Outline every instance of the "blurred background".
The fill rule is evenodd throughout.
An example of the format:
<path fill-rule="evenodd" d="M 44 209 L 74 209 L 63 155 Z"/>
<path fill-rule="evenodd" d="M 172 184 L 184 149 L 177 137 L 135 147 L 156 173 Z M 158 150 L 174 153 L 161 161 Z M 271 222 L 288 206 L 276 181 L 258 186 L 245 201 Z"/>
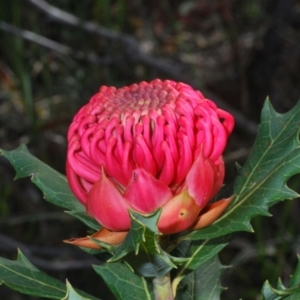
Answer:
<path fill-rule="evenodd" d="M 33 154 L 59 172 L 64 173 L 66 154 L 66 133 L 73 116 L 97 91 L 100 85 L 113 85 L 119 87 L 144 80 L 158 78 L 182 81 L 201 91 L 220 106 L 234 114 L 237 123 L 225 154 L 227 166 L 226 183 L 232 183 L 235 173 L 235 162 L 243 165 L 249 154 L 255 138 L 261 109 L 265 99 L 268 95 L 276 110 L 282 113 L 292 108 L 300 97 L 300 0 L 182 0 L 145 1 L 139 0 L 87 0 L 83 1 L 61 0 L 2 0 L 0 7 L 0 148 L 11 151 L 24 142 Z M 73 286 L 84 290 L 104 300 L 114 299 L 90 265 L 97 262 L 80 250 L 62 243 L 63 239 L 85 236 L 87 228 L 81 223 L 54 206 L 45 202 L 41 193 L 28 179 L 13 180 L 15 172 L 4 158 L 0 156 L 0 255 L 15 260 L 18 247 L 38 268 L 64 282 L 67 277 Z M 222 295 L 222 299 L 259 299 L 261 287 L 268 278 L 273 286 L 280 275 L 286 284 L 296 265 L 297 255 L 300 251 L 300 201 L 287 202 L 272 207 L 273 218 L 257 218 L 253 220 L 255 234 L 241 233 L 234 240 L 220 255 L 221 263 L 232 266 L 223 274 L 222 283 L 227 288 Z M 0 285 L 0 298 L 10 300 L 37 299 L 32 297 L 21 295 Z M 292 178 L 289 182 L 290 187 L 299 190 L 299 178 Z"/>

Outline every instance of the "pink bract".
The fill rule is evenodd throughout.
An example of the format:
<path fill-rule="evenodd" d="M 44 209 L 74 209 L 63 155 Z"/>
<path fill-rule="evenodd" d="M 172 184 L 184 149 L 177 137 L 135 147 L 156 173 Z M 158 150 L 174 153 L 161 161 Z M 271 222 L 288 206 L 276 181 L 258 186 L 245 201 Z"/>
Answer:
<path fill-rule="evenodd" d="M 148 82 L 143 82 L 120 88 L 103 86 L 75 116 L 68 133 L 67 176 L 71 189 L 80 202 L 85 205 L 89 214 L 108 230 L 117 231 L 127 231 L 130 227 L 129 209 L 146 214 L 162 208 L 162 212 L 157 227 L 162 233 L 169 234 L 188 229 L 198 222 L 201 211 L 220 189 L 224 178 L 224 166 L 222 154 L 234 125 L 234 119 L 230 114 L 220 109 L 211 101 L 205 98 L 202 93 L 183 83 L 169 80 L 162 81 L 158 79 Z"/>

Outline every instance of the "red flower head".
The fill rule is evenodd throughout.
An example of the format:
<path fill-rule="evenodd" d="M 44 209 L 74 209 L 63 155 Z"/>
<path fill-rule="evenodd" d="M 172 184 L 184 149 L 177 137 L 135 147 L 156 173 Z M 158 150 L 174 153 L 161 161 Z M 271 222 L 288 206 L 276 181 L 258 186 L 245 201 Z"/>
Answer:
<path fill-rule="evenodd" d="M 203 226 L 201 219 L 208 219 L 203 223 L 212 222 L 225 209 L 229 201 L 223 200 L 208 206 L 207 204 L 220 189 L 224 178 L 224 166 L 222 154 L 234 124 L 233 116 L 218 108 L 212 101 L 207 99 L 198 91 L 185 84 L 168 80 L 163 81 L 157 79 L 148 83 L 144 82 L 121 88 L 103 86 L 75 116 L 68 133 L 67 177 L 72 191 L 86 208 L 88 214 L 94 218 L 105 228 L 112 231 L 127 231 L 130 227 L 129 209 L 145 214 L 153 212 L 159 208 L 162 209 L 157 228 L 166 235 L 189 229 L 196 229 Z M 202 218 L 203 212 L 214 210 L 213 218 L 209 214 Z"/>

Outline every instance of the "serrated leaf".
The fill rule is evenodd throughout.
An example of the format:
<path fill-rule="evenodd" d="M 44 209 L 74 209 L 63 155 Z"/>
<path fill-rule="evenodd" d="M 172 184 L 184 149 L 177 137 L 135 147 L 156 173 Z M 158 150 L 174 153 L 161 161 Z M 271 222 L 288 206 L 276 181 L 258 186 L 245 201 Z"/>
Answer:
<path fill-rule="evenodd" d="M 67 287 L 67 292 L 66 296 L 61 300 L 90 300 L 90 298 L 87 298 L 80 295 L 75 291 L 77 290 L 74 290 L 70 283 L 67 281 L 66 285 Z"/>
<path fill-rule="evenodd" d="M 23 263 L 23 265 L 27 267 L 33 271 L 39 271 L 38 268 L 37 268 L 32 264 L 31 263 L 25 256 L 21 251 L 22 250 L 18 249 L 17 261 Z"/>
<path fill-rule="evenodd" d="M 224 289 L 221 285 L 220 278 L 225 268 L 221 265 L 217 256 L 215 256 L 209 260 L 194 271 L 187 275 L 181 282 L 176 294 L 176 300 L 219 300 L 222 290 Z"/>
<path fill-rule="evenodd" d="M 141 251 L 138 255 L 134 255 L 134 253 L 129 253 L 125 258 L 126 261 L 135 272 L 140 275 L 147 278 L 148 277 L 154 278 L 155 277 L 162 277 L 168 273 L 174 268 L 176 268 L 176 266 L 173 262 L 171 258 L 167 253 L 163 251 L 159 254 L 150 254 L 145 251 Z"/>
<path fill-rule="evenodd" d="M 298 197 L 297 193 L 287 187 L 286 183 L 289 178 L 294 175 L 300 173 L 300 148 L 299 139 L 300 117 L 300 102 L 290 111 L 284 114 L 278 114 L 273 108 L 267 99 L 262 112 L 261 122 L 257 138 L 251 154 L 248 160 L 239 172 L 235 182 L 234 189 L 235 198 L 225 213 L 212 225 L 200 230 L 192 232 L 185 237 L 188 239 L 207 239 L 225 235 L 232 232 L 241 231 L 253 231 L 249 221 L 254 217 L 260 215 L 269 215 L 268 210 L 271 206 L 280 201 L 287 199 L 292 199 Z"/>
<path fill-rule="evenodd" d="M 295 300 L 300 299 L 300 260 L 298 255 L 298 262 L 295 273 L 293 275 L 291 279 L 289 287 L 287 288 L 283 285 L 281 279 L 279 278 L 276 289 L 272 287 L 268 281 L 265 282 L 262 289 L 262 295 L 261 300 Z"/>
<path fill-rule="evenodd" d="M 282 299 L 291 300 L 295 300 L 300 299 L 300 286 L 288 289 L 276 289 L 272 287 L 268 281 L 266 281 L 263 287 L 262 292 L 262 296 L 261 300 L 284 300 Z"/>
<path fill-rule="evenodd" d="M 108 262 L 114 262 L 126 256 L 126 260 L 135 271 L 141 275 L 147 277 L 152 277 L 163 276 L 176 266 L 172 261 L 170 255 L 161 249 L 158 239 L 161 234 L 158 231 L 156 225 L 161 211 L 157 211 L 149 215 L 142 215 L 135 212 L 130 212 L 131 218 L 131 228 L 124 241 L 117 249 L 113 257 Z"/>
<path fill-rule="evenodd" d="M 118 248 L 114 256 L 110 261 L 114 261 L 118 260 L 123 257 L 128 253 L 133 251 L 136 254 L 138 254 L 140 247 L 142 243 L 147 243 L 146 247 L 148 248 L 149 253 L 159 253 L 160 249 L 157 240 L 158 233 L 156 227 L 160 212 L 158 211 L 148 216 L 143 216 L 139 214 L 134 212 L 130 212 L 131 222 L 131 228 L 124 241 Z"/>
<path fill-rule="evenodd" d="M 6 285 L 10 288 L 24 294 L 41 297 L 55 299 L 62 299 L 66 294 L 66 288 L 65 284 L 57 280 L 42 272 L 33 265 L 30 262 L 23 254 L 19 249 L 17 261 L 13 261 L 0 257 L 0 282 Z M 87 299 L 96 300 L 96 298 L 85 293 L 80 291 L 76 291 L 80 294 L 87 297 Z"/>
<path fill-rule="evenodd" d="M 65 176 L 59 173 L 32 155 L 27 149 L 26 145 L 22 144 L 17 149 L 10 151 L 5 151 L 0 148 L 0 154 L 7 158 L 16 170 L 16 179 L 30 176 L 32 181 L 43 193 L 47 201 L 71 211 L 69 213 L 81 220 L 88 226 L 94 226 L 90 227 L 97 230 L 95 222 L 85 213 L 85 207 L 75 198 L 70 189 Z"/>
<path fill-rule="evenodd" d="M 188 274 L 197 269 L 208 262 L 216 257 L 219 252 L 229 243 L 230 236 L 209 240 L 199 241 L 184 241 L 179 245 L 178 249 L 182 254 L 180 255 L 188 258 L 183 265 L 179 269 L 175 276 L 172 284 L 172 288 L 175 293 L 177 287 L 180 283 Z"/>
<path fill-rule="evenodd" d="M 194 270 L 215 256 L 229 243 L 230 237 L 231 236 L 227 236 L 225 237 L 208 240 L 201 241 L 192 241 L 187 254 L 188 258 L 188 259 L 184 265 L 183 265 L 182 269 L 190 270 Z"/>
<path fill-rule="evenodd" d="M 117 299 L 122 300 L 153 300 L 154 298 L 153 294 L 152 287 L 144 278 L 133 273 L 129 267 L 124 264 L 120 262 L 114 263 L 106 263 L 102 265 L 98 266 L 94 266 L 95 271 L 101 276 Z"/>
<path fill-rule="evenodd" d="M 8 159 L 15 169 L 16 173 L 15 179 L 26 177 L 30 176 L 33 183 L 39 187 L 44 193 L 46 200 L 56 205 L 70 210 L 79 211 L 85 211 L 84 207 L 74 196 L 70 190 L 65 176 L 59 173 L 32 155 L 27 149 L 26 145 L 22 144 L 16 150 L 8 151 L 0 150 L 1 154 Z"/>
<path fill-rule="evenodd" d="M 272 287 L 268 281 L 264 284 L 262 291 L 262 299 L 260 300 L 278 300 L 283 299 L 287 297 L 287 295 L 278 295 Z"/>

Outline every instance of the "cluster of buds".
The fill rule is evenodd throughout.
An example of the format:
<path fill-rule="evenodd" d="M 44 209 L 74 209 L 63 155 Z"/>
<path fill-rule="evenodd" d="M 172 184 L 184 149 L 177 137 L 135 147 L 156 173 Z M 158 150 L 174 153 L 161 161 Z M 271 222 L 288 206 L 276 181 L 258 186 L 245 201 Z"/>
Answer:
<path fill-rule="evenodd" d="M 101 224 L 107 232 L 127 232 L 130 228 L 130 210 L 145 214 L 151 213 L 160 208 L 161 212 L 157 226 L 159 231 L 164 234 L 172 234 L 187 230 L 195 230 L 208 225 L 216 219 L 227 207 L 229 200 L 225 199 L 211 204 L 209 202 L 221 188 L 224 178 L 224 165 L 222 154 L 234 125 L 234 119 L 230 114 L 218 108 L 215 103 L 205 98 L 202 93 L 183 83 L 168 80 L 162 81 L 157 79 L 148 83 L 144 82 L 121 88 L 103 86 L 75 116 L 68 133 L 67 177 L 72 191 L 82 204 L 86 207 L 87 213 Z"/>

